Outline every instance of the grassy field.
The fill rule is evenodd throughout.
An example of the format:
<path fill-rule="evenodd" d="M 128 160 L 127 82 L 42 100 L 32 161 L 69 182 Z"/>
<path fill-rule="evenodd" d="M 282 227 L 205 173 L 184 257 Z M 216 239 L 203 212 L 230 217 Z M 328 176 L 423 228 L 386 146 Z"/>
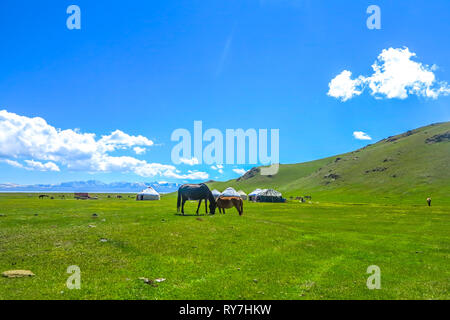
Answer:
<path fill-rule="evenodd" d="M 262 204 L 245 202 L 245 214 L 241 218 L 233 209 L 225 215 L 180 216 L 176 214 L 176 200 L 172 194 L 154 202 L 137 202 L 127 196 L 123 200 L 106 198 L 103 194 L 98 201 L 79 201 L 71 199 L 38 200 L 37 195 L 19 194 L 0 194 L 0 272 L 17 269 L 31 270 L 37 275 L 31 278 L 11 279 L 0 277 L 0 299 L 450 299 L 450 283 L 449 261 L 450 255 L 450 207 L 446 206 L 364 204 L 360 203 L 310 203 Z M 367 268 L 370 264 L 381 267 L 381 290 L 367 290 Z M 67 266 L 76 265 L 81 268 L 81 290 L 67 290 Z M 154 286 L 144 283 L 139 277 L 153 279 L 165 277 L 165 281 Z M 194 214 L 197 204 L 187 203 L 187 213 Z"/>
<path fill-rule="evenodd" d="M 237 191 L 241 189 L 248 193 L 257 188 L 273 188 L 279 190 L 287 199 L 291 196 L 313 195 L 316 200 L 330 202 L 360 202 L 386 204 L 415 204 L 430 197 L 437 203 L 450 206 L 450 122 L 444 122 L 412 130 L 383 140 L 355 151 L 309 162 L 294 164 L 282 164 L 278 174 L 273 176 L 261 176 L 258 171 L 252 176 L 246 175 L 242 179 L 223 182 L 208 183 L 210 187 L 223 191 L 226 187 L 233 186 Z"/>

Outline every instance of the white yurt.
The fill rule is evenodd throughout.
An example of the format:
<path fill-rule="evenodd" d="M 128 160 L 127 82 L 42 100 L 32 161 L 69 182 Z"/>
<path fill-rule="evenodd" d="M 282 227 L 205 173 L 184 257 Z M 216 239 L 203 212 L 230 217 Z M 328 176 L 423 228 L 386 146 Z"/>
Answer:
<path fill-rule="evenodd" d="M 248 196 L 247 195 L 243 190 L 239 190 L 238 193 L 240 196 L 242 200 L 247 200 Z"/>
<path fill-rule="evenodd" d="M 221 193 L 217 190 L 215 188 L 212 192 L 213 195 L 216 200 L 219 196 L 220 198 Z"/>
<path fill-rule="evenodd" d="M 228 188 L 222 192 L 221 196 L 228 197 L 240 197 L 239 193 L 234 189 L 234 188 L 230 187 Z"/>
<path fill-rule="evenodd" d="M 261 202 L 285 202 L 285 199 L 283 199 L 282 194 L 279 192 L 273 189 L 266 189 L 259 193 L 256 198 L 256 201 Z"/>
<path fill-rule="evenodd" d="M 259 189 L 256 189 L 252 192 L 249 194 L 248 195 L 250 201 L 255 201 L 257 196 L 259 196 L 257 195 L 263 191 L 264 190 L 257 188 Z"/>
<path fill-rule="evenodd" d="M 160 200 L 160 194 L 155 190 L 151 187 L 149 187 L 137 194 L 136 199 L 137 201 L 152 200 Z"/>

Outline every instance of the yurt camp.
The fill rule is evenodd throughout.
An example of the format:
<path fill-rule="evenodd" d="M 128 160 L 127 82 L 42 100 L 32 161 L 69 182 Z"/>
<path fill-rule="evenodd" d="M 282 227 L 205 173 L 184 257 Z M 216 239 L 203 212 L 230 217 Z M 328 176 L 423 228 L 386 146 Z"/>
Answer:
<path fill-rule="evenodd" d="M 221 196 L 228 197 L 240 197 L 239 193 L 234 189 L 234 188 L 230 187 L 228 188 L 222 192 Z"/>
<path fill-rule="evenodd" d="M 137 201 L 154 200 L 160 200 L 160 194 L 155 190 L 151 187 L 149 187 L 137 194 L 136 199 Z"/>
<path fill-rule="evenodd" d="M 259 202 L 285 202 L 285 199 L 283 199 L 282 194 L 279 192 L 273 189 L 268 189 L 261 191 L 256 197 L 256 201 Z"/>
<path fill-rule="evenodd" d="M 242 200 L 247 200 L 248 196 L 247 195 L 243 190 L 239 190 L 238 193 L 240 196 Z"/>
<path fill-rule="evenodd" d="M 258 189 L 255 190 L 248 195 L 250 201 L 256 201 L 256 199 L 257 195 L 263 191 L 263 190 L 258 188 Z"/>
<path fill-rule="evenodd" d="M 214 189 L 212 192 L 213 195 L 216 200 L 217 200 L 218 196 L 219 198 L 221 194 L 218 190 Z"/>

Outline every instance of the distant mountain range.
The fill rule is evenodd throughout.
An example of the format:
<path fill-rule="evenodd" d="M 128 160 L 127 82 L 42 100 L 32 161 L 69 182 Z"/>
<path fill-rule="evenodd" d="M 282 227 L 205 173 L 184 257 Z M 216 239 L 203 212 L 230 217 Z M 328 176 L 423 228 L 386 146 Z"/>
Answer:
<path fill-rule="evenodd" d="M 160 193 L 169 193 L 177 191 L 181 184 L 175 183 L 160 183 L 156 182 L 148 183 L 138 183 L 122 182 L 104 183 L 100 181 L 91 180 L 89 181 L 80 181 L 66 182 L 58 184 L 46 184 L 24 185 L 12 184 L 8 183 L 4 184 L 0 184 L 0 192 L 78 192 L 109 193 L 107 192 L 118 193 L 139 192 L 150 186 Z"/>

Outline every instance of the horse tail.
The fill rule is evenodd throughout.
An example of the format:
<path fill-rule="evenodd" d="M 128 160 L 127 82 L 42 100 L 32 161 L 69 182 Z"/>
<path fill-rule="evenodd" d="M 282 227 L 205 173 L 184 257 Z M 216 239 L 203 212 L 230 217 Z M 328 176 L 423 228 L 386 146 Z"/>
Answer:
<path fill-rule="evenodd" d="M 177 204 L 177 213 L 179 212 L 181 203 L 181 193 L 179 189 L 178 193 Z"/>
<path fill-rule="evenodd" d="M 240 205 L 241 211 L 240 209 L 241 212 L 241 216 L 244 212 L 243 209 L 244 211 L 243 205 L 243 201 L 244 200 L 240 199 Z"/>

